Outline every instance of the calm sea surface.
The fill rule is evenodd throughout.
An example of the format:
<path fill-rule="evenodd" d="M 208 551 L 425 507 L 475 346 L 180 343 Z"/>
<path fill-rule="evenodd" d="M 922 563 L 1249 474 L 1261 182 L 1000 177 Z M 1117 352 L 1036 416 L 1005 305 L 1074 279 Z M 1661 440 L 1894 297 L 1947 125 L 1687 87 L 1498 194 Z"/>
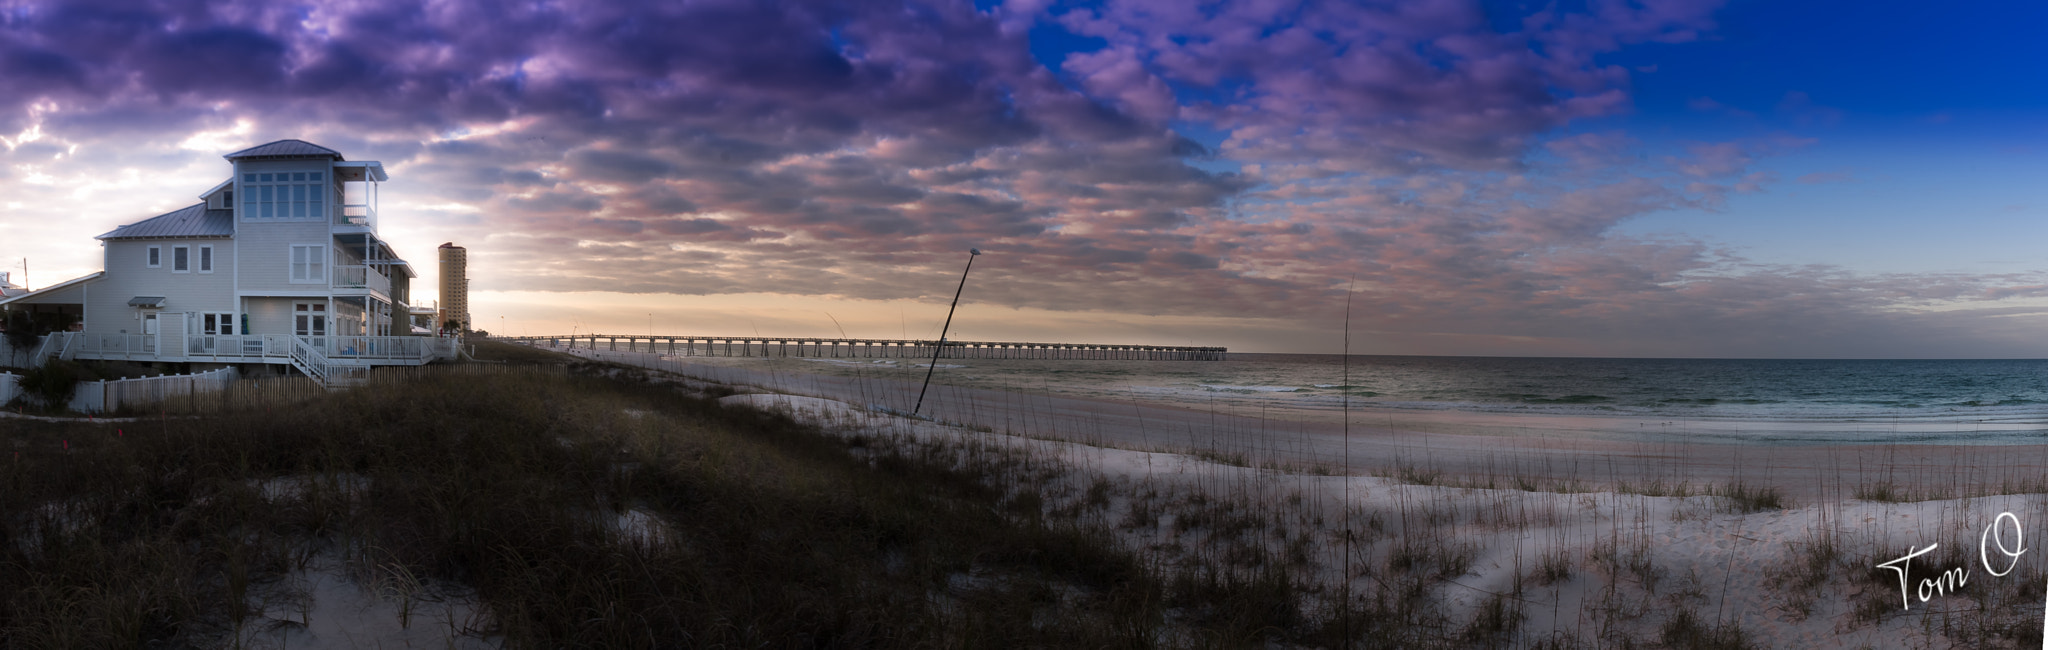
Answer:
<path fill-rule="evenodd" d="M 1619 430 L 1650 420 L 1682 421 L 1699 430 L 1742 432 L 1755 437 L 1896 440 L 1933 438 L 1961 442 L 2048 442 L 2048 360 L 1727 360 L 1351 356 L 1348 365 L 1337 355 L 1233 354 L 1223 362 L 942 360 L 933 383 L 1081 397 L 1125 399 L 1286 418 L 1330 420 L 1347 413 L 1375 413 L 1393 417 L 1542 415 Z M 692 361 L 776 371 L 920 380 L 927 370 L 923 361 L 891 359 L 696 358 Z M 1470 421 L 1500 421 L 1501 417 L 1472 417 Z"/>

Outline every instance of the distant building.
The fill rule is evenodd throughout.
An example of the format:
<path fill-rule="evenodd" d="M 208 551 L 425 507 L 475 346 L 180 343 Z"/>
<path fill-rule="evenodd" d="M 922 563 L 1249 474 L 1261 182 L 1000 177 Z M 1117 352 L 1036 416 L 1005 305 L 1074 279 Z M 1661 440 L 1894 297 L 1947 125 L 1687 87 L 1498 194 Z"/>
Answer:
<path fill-rule="evenodd" d="M 359 377 L 374 365 L 418 365 L 454 356 L 453 343 L 409 335 L 411 267 L 377 233 L 378 184 L 388 178 L 379 161 L 349 161 L 332 149 L 297 140 L 281 140 L 226 155 L 232 176 L 200 194 L 202 202 L 98 235 L 104 254 L 102 271 L 24 293 L 5 291 L 0 308 L 67 317 L 78 332 L 53 340 L 48 352 L 68 358 L 243 366 L 247 369 L 291 366 L 326 385 Z"/>
<path fill-rule="evenodd" d="M 439 246 L 440 298 L 440 313 L 435 324 L 437 328 L 445 327 L 450 320 L 459 323 L 454 329 L 458 332 L 467 332 L 472 329 L 472 321 L 467 302 L 468 285 L 466 275 L 466 249 L 449 242 Z"/>
<path fill-rule="evenodd" d="M 0 272 L 0 299 L 26 294 L 27 292 L 26 288 L 10 283 L 11 272 Z"/>
<path fill-rule="evenodd" d="M 409 323 L 411 331 L 416 335 L 425 336 L 432 336 L 437 329 L 435 322 L 436 317 L 439 313 L 439 309 L 434 306 L 428 306 L 414 305 L 409 315 Z"/>

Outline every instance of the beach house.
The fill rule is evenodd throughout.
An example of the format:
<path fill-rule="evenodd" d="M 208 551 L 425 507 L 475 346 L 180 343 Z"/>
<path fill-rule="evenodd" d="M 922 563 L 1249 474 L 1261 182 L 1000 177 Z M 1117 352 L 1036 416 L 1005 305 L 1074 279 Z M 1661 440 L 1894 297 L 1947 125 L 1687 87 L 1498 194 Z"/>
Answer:
<path fill-rule="evenodd" d="M 103 271 L 0 300 L 0 310 L 26 310 L 68 321 L 42 343 L 34 358 L 109 359 L 172 365 L 167 369 L 198 370 L 234 364 L 246 372 L 301 373 L 326 386 L 359 380 L 375 365 L 419 365 L 453 357 L 454 341 L 410 335 L 412 267 L 378 235 L 379 184 L 388 179 L 379 161 L 351 161 L 332 149 L 299 140 L 280 140 L 225 155 L 233 170 L 227 179 L 201 193 L 194 205 L 122 226 L 97 236 L 104 252 Z"/>

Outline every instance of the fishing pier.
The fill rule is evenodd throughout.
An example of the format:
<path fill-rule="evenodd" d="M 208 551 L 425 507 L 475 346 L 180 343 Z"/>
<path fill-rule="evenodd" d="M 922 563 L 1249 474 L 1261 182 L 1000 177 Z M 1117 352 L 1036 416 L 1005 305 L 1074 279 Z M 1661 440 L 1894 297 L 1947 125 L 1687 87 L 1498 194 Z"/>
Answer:
<path fill-rule="evenodd" d="M 766 337 L 641 336 L 590 334 L 564 336 L 538 336 L 504 337 L 500 340 L 545 348 L 575 348 L 620 350 L 623 341 L 625 350 L 664 353 L 681 356 L 852 358 L 931 358 L 953 359 L 1128 360 L 1165 361 L 1223 361 L 1228 348 L 1214 347 L 1002 342 Z"/>

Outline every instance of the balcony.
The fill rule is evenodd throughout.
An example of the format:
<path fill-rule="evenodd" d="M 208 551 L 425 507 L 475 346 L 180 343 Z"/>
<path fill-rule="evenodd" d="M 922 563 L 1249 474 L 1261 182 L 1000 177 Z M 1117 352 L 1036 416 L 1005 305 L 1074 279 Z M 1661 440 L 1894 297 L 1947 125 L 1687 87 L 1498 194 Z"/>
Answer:
<path fill-rule="evenodd" d="M 378 184 L 375 175 L 351 174 L 344 172 L 338 172 L 341 182 L 336 196 L 339 207 L 334 216 L 334 225 L 338 227 L 354 227 L 374 231 L 377 225 L 378 213 Z"/>
<path fill-rule="evenodd" d="M 357 294 L 373 292 L 388 298 L 392 290 L 391 280 L 388 276 L 372 267 L 365 265 L 338 265 L 333 267 L 330 276 L 330 287 L 338 292 Z"/>
<path fill-rule="evenodd" d="M 377 218 L 377 210 L 374 206 L 363 204 L 352 204 L 344 203 L 336 213 L 334 225 L 339 226 L 356 226 L 374 230 Z"/>

